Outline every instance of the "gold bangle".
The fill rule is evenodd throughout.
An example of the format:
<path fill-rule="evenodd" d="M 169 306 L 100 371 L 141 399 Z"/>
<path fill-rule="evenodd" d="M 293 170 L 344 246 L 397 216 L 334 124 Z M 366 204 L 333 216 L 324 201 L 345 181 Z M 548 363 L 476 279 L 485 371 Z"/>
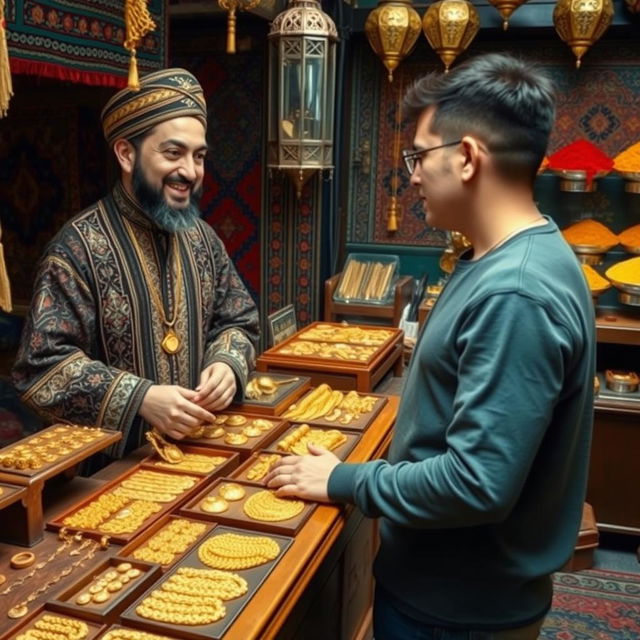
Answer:
<path fill-rule="evenodd" d="M 0 574 L 0 585 L 4 584 L 5 581 L 6 583 L 6 576 L 5 576 L 2 574 Z"/>
<path fill-rule="evenodd" d="M 26 568 L 32 565 L 35 561 L 35 555 L 31 552 L 22 552 L 15 554 L 11 557 L 10 562 L 11 567 L 18 569 Z"/>

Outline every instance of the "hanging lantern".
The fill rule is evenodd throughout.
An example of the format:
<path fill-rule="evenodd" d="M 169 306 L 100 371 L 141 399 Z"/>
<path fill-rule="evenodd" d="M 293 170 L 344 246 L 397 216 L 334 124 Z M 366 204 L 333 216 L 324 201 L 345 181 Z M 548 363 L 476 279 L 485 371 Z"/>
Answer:
<path fill-rule="evenodd" d="M 268 167 L 285 171 L 294 182 L 299 198 L 305 182 L 318 170 L 333 169 L 333 122 L 335 78 L 335 48 L 338 37 L 334 22 L 321 8 L 319 0 L 289 0 L 289 8 L 274 18 L 269 35 L 269 89 L 271 93 L 269 104 Z"/>
<path fill-rule="evenodd" d="M 403 58 L 407 56 L 415 44 L 420 33 L 420 16 L 412 5 L 411 0 L 381 0 L 374 10 L 370 12 L 365 23 L 365 30 L 368 41 L 374 51 L 381 59 L 388 71 L 388 81 L 393 82 L 393 73 Z"/>
<path fill-rule="evenodd" d="M 527 0 L 489 0 L 489 3 L 498 10 L 503 19 L 503 30 L 508 30 L 508 21 L 514 11 Z"/>
<path fill-rule="evenodd" d="M 576 68 L 580 68 L 582 56 L 604 33 L 611 23 L 614 11 L 612 0 L 558 0 L 553 13 L 553 19 L 556 30 L 562 40 L 570 46 L 576 58 Z"/>
<path fill-rule="evenodd" d="M 429 6 L 423 18 L 422 25 L 426 37 L 430 45 L 438 54 L 445 66 L 445 73 L 448 71 L 455 58 L 467 48 L 479 30 L 479 16 L 474 6 L 467 0 L 439 0 Z"/>
<path fill-rule="evenodd" d="M 249 10 L 255 8 L 260 2 L 260 0 L 218 0 L 219 7 L 228 12 L 227 21 L 227 35 L 226 52 L 229 54 L 236 54 L 236 11 L 243 10 Z"/>

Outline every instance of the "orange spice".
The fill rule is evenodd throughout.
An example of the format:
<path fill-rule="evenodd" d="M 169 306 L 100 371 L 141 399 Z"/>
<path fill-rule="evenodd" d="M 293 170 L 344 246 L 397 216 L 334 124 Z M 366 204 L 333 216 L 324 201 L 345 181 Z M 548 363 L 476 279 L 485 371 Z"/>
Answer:
<path fill-rule="evenodd" d="M 640 248 L 640 224 L 638 224 L 633 226 L 626 229 L 619 234 L 620 243 L 628 247 Z"/>
<path fill-rule="evenodd" d="M 640 142 L 638 142 L 619 153 L 614 159 L 614 169 L 621 172 L 640 172 Z"/>
<path fill-rule="evenodd" d="M 613 281 L 634 285 L 640 285 L 640 257 L 635 257 L 615 264 L 608 269 L 606 273 L 607 278 Z"/>
<path fill-rule="evenodd" d="M 618 236 L 601 223 L 591 219 L 587 219 L 569 226 L 562 231 L 564 237 L 567 242 L 572 245 L 583 245 L 601 247 L 609 247 L 613 246 L 619 242 Z"/>
<path fill-rule="evenodd" d="M 582 269 L 587 281 L 590 290 L 595 291 L 601 290 L 610 286 L 610 282 L 605 278 L 598 273 L 594 268 L 586 264 L 582 264 Z"/>
<path fill-rule="evenodd" d="M 548 156 L 545 155 L 542 160 L 539 167 L 538 168 L 537 173 L 541 173 L 542 172 L 548 167 L 549 163 L 549 161 Z"/>

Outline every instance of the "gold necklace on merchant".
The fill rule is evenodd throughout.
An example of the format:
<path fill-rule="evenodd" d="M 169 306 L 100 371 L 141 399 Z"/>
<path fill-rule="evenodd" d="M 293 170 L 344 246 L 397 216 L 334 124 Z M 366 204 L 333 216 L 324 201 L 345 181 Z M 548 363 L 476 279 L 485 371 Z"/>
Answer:
<path fill-rule="evenodd" d="M 175 355 L 181 348 L 181 341 L 174 328 L 178 313 L 180 297 L 182 290 L 182 270 L 178 244 L 177 233 L 172 234 L 172 245 L 171 249 L 176 277 L 176 284 L 174 298 L 173 317 L 169 320 L 165 311 L 165 307 L 160 292 L 156 290 L 146 259 L 129 222 L 124 216 L 124 221 L 144 275 L 145 281 L 153 303 L 164 325 L 164 336 L 161 342 L 162 349 L 169 355 Z"/>

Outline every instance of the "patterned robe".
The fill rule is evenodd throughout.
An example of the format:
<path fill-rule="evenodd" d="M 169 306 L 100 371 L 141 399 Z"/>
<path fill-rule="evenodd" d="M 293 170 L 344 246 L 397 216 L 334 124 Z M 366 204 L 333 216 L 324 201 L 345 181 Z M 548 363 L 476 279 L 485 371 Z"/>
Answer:
<path fill-rule="evenodd" d="M 192 389 L 197 386 L 202 369 L 216 361 L 228 363 L 235 373 L 240 394 L 254 361 L 259 329 L 257 309 L 217 235 L 205 221 L 177 234 L 182 273 L 182 292 L 176 296 L 176 263 L 171 248 L 171 235 L 155 228 L 119 184 L 112 193 L 70 220 L 49 244 L 36 277 L 34 295 L 11 378 L 23 401 L 50 422 L 62 421 L 122 430 L 123 437 L 111 453 L 118 457 L 143 443 L 144 424 L 137 413 L 144 395 L 152 384 L 175 384 Z M 179 300 L 174 329 L 182 343 L 180 351 L 170 356 L 160 347 L 165 331 L 162 317 L 149 290 L 152 286 L 160 293 L 169 319 L 173 316 L 175 298 Z M 153 282 L 147 282 L 129 232 L 134 232 Z"/>

